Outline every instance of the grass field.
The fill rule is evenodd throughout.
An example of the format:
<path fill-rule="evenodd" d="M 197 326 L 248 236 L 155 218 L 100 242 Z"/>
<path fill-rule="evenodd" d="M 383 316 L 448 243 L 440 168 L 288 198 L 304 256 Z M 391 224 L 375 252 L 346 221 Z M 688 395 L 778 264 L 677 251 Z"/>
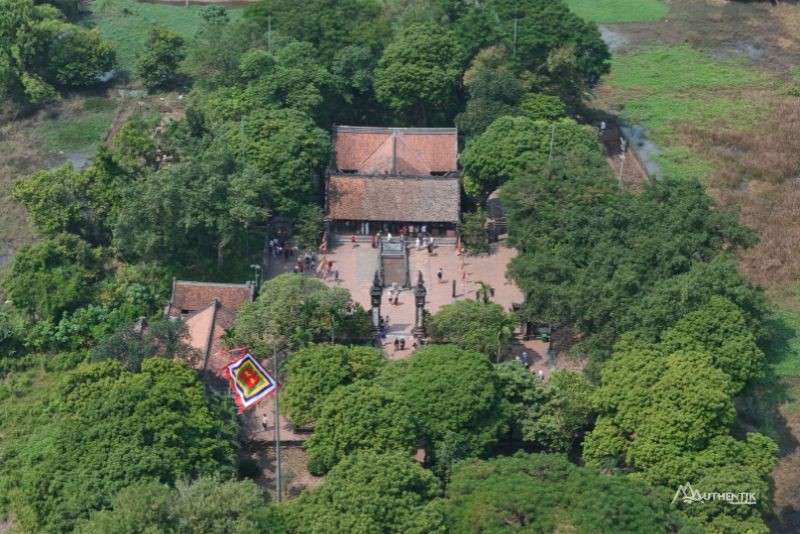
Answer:
<path fill-rule="evenodd" d="M 653 21 L 662 19 L 669 11 L 668 7 L 662 2 L 658 0 L 565 0 L 570 9 L 583 18 L 601 24 Z"/>
<path fill-rule="evenodd" d="M 96 150 L 98 143 L 102 142 L 111 127 L 118 103 L 107 97 L 94 96 L 83 99 L 77 99 L 68 106 L 49 116 L 41 123 L 40 130 L 43 147 L 49 152 L 54 153 L 76 154 L 85 157 L 91 156 Z"/>
<path fill-rule="evenodd" d="M 665 176 L 704 178 L 715 168 L 712 155 L 697 149 L 698 132 L 719 131 L 744 131 L 762 118 L 767 108 L 761 100 L 751 100 L 749 92 L 763 90 L 773 84 L 769 76 L 748 68 L 738 59 L 720 60 L 707 53 L 685 45 L 675 46 L 655 46 L 633 53 L 615 56 L 612 61 L 612 73 L 607 79 L 605 88 L 601 90 L 611 105 L 619 109 L 626 120 L 646 127 L 651 138 L 664 149 L 657 159 Z"/>
<path fill-rule="evenodd" d="M 133 0 L 93 0 L 91 4 L 91 15 L 83 21 L 84 25 L 99 28 L 105 38 L 116 45 L 118 65 L 120 70 L 130 75 L 138 56 L 144 49 L 144 44 L 149 28 L 156 26 L 161 26 L 191 38 L 198 30 L 202 22 L 200 11 L 204 6 L 188 6 L 139 3 Z M 237 19 L 242 15 L 242 10 L 229 10 L 230 19 Z"/>

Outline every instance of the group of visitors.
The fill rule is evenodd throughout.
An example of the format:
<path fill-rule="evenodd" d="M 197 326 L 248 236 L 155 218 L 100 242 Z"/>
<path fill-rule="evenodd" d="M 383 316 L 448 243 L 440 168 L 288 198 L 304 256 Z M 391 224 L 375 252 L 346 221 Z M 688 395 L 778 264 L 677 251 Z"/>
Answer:
<path fill-rule="evenodd" d="M 268 244 L 271 251 L 273 257 L 277 258 L 283 256 L 285 261 L 294 255 L 295 249 L 286 240 L 282 239 L 271 239 Z"/>

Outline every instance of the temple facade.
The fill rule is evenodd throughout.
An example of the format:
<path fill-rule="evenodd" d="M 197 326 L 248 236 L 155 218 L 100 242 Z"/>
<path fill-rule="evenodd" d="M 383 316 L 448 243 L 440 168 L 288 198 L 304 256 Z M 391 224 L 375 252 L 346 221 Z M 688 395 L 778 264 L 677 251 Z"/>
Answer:
<path fill-rule="evenodd" d="M 413 237 L 422 233 L 436 237 L 455 237 L 459 221 L 460 205 L 460 187 L 457 167 L 458 153 L 457 130 L 450 128 L 394 128 L 338 126 L 333 130 L 334 156 L 328 175 L 326 191 L 326 203 L 330 232 L 341 235 L 374 235 L 380 232 Z"/>

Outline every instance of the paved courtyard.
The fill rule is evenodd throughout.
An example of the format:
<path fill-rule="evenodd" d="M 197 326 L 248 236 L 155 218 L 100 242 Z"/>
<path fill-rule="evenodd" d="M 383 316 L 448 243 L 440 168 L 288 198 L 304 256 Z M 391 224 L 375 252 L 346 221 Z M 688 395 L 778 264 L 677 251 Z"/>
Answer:
<path fill-rule="evenodd" d="M 412 284 L 416 283 L 418 272 L 422 273 L 427 291 L 426 310 L 433 314 L 445 305 L 459 299 L 474 299 L 482 281 L 495 289 L 492 301 L 501 305 L 506 311 L 512 311 L 514 305 L 523 303 L 523 293 L 506 275 L 507 265 L 517 255 L 517 251 L 501 244 L 493 244 L 490 254 L 482 256 L 460 256 L 453 246 L 438 246 L 430 255 L 426 249 L 416 250 L 413 244 L 409 250 L 409 262 Z M 370 293 L 375 273 L 380 268 L 379 251 L 368 243 L 346 243 L 333 246 L 326 255 L 319 254 L 318 262 L 333 261 L 331 269 L 322 279 L 328 286 L 347 288 L 354 300 L 368 310 L 372 307 Z M 381 315 L 389 318 L 383 348 L 391 360 L 409 356 L 417 346 L 412 331 L 414 326 L 415 308 L 413 288 L 401 290 L 396 304 L 389 300 L 389 288 L 383 291 Z M 505 358 L 511 359 L 527 351 L 532 373 L 542 371 L 547 378 L 554 365 L 548 355 L 548 344 L 538 339 L 522 340 L 518 335 Z M 298 261 L 296 257 L 287 260 L 274 258 L 271 265 L 269 276 L 291 271 Z M 306 436 L 293 434 L 290 426 L 284 421 L 286 435 L 301 440 Z M 394 339 L 405 339 L 405 349 L 395 350 Z M 436 276 L 440 268 L 443 274 L 441 283 Z M 265 432 L 264 438 L 269 439 L 271 432 Z M 465 277 L 461 278 L 462 260 Z M 333 271 L 338 271 L 338 280 L 333 276 Z M 306 273 L 312 277 L 316 273 Z"/>

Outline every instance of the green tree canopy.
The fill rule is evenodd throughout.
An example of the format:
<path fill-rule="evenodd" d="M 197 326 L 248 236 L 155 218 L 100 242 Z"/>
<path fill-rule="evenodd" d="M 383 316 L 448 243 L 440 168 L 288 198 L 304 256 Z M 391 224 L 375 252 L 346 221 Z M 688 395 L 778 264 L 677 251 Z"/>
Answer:
<path fill-rule="evenodd" d="M 145 52 L 138 60 L 135 67 L 135 74 L 148 88 L 162 87 L 167 86 L 176 80 L 180 63 L 186 58 L 185 41 L 181 35 L 162 27 L 154 27 L 149 30 L 145 45 Z"/>
<path fill-rule="evenodd" d="M 156 358 L 144 361 L 141 373 L 126 372 L 117 361 L 84 365 L 65 375 L 42 408 L 40 428 L 4 451 L 5 460 L 0 472 L 0 483 L 22 527 L 30 531 L 64 531 L 72 529 L 80 519 L 88 518 L 90 513 L 108 507 L 111 500 L 121 489 L 141 481 L 151 481 L 174 485 L 178 480 L 206 475 L 230 475 L 232 456 L 231 440 L 236 429 L 222 424 L 205 403 L 203 388 L 194 370 L 180 362 Z M 3 421 L 4 432 L 13 433 L 13 421 Z"/>
<path fill-rule="evenodd" d="M 662 335 L 662 344 L 667 352 L 684 351 L 697 351 L 709 354 L 713 365 L 730 376 L 733 393 L 739 392 L 748 380 L 763 373 L 764 354 L 757 345 L 755 337 L 749 328 L 745 317 L 740 308 L 729 300 L 719 296 L 712 296 L 707 304 L 688 314 Z"/>
<path fill-rule="evenodd" d="M 518 77 L 509 64 L 509 52 L 502 46 L 496 45 L 480 51 L 464 74 L 463 83 L 469 95 L 465 111 L 459 115 L 456 121 L 460 131 L 469 136 L 481 134 L 495 120 L 502 116 L 518 115 L 517 106 L 525 91 L 523 81 Z"/>
<path fill-rule="evenodd" d="M 416 442 L 415 426 L 404 400 L 398 395 L 374 383 L 363 381 L 338 388 L 322 401 L 321 413 L 316 425 L 314 433 L 305 444 L 309 458 L 308 467 L 313 474 L 323 474 L 327 472 L 349 454 L 365 449 L 386 452 L 402 451 L 411 456 Z"/>
<path fill-rule="evenodd" d="M 406 400 L 423 439 L 430 445 L 435 445 L 451 433 L 460 444 L 468 457 L 485 453 L 506 428 L 510 413 L 509 406 L 502 398 L 491 363 L 487 357 L 479 353 L 462 350 L 452 345 L 433 345 L 416 351 L 410 358 L 389 363 L 379 378 L 383 384 Z"/>
<path fill-rule="evenodd" d="M 502 42 L 511 50 L 519 69 L 530 72 L 534 77 L 532 89 L 561 96 L 576 105 L 600 80 L 601 76 L 610 70 L 610 53 L 595 23 L 585 21 L 573 13 L 562 0 L 490 0 L 487 4 L 499 23 Z"/>
<path fill-rule="evenodd" d="M 97 284 L 103 276 L 103 254 L 101 250 L 92 248 L 76 236 L 68 234 L 58 234 L 53 238 L 23 247 L 15 255 L 10 267 L 2 279 L 2 286 L 14 306 L 28 314 L 32 319 L 40 321 L 58 321 L 64 312 L 72 311 L 90 302 L 97 289 Z"/>
<path fill-rule="evenodd" d="M 155 482 L 140 482 L 127 487 L 114 496 L 111 502 L 111 509 L 94 513 L 89 520 L 80 524 L 77 532 L 87 534 L 102 532 L 114 532 L 120 534 L 132 534 L 148 532 L 199 534 L 212 533 L 226 533 L 241 534 L 272 530 L 280 524 L 275 511 L 266 506 L 261 490 L 251 481 L 224 481 L 214 477 L 201 477 L 194 482 L 178 481 L 175 488 Z"/>
<path fill-rule="evenodd" d="M 446 507 L 449 527 L 454 532 L 498 532 L 510 530 L 537 532 L 569 531 L 614 533 L 619 532 L 700 532 L 699 527 L 680 512 L 670 509 L 668 497 L 655 491 L 643 483 L 624 476 L 609 477 L 592 468 L 576 467 L 561 456 L 546 454 L 525 454 L 520 452 L 511 457 L 500 457 L 485 461 L 473 460 L 462 463 L 455 470 L 447 491 Z"/>
<path fill-rule="evenodd" d="M 366 313 L 361 306 L 353 301 L 348 291 L 342 288 L 329 288 L 322 281 L 300 274 L 284 274 L 263 282 L 257 301 L 246 304 L 236 319 L 234 340 L 239 344 L 246 345 L 259 355 L 270 355 L 273 349 L 296 349 L 311 341 L 362 341 L 369 338 L 369 321 Z"/>
<path fill-rule="evenodd" d="M 287 378 L 281 396 L 281 407 L 296 426 L 310 423 L 318 419 L 326 398 L 337 388 L 360 380 L 373 378 L 381 368 L 384 362 L 383 355 L 379 350 L 368 347 L 347 347 L 340 345 L 322 344 L 305 347 L 293 353 L 286 366 Z"/>
<path fill-rule="evenodd" d="M 424 534 L 443 532 L 443 519 L 430 502 L 442 494 L 436 477 L 416 463 L 403 453 L 381 454 L 373 451 L 362 451 L 346 457 L 326 476 L 325 483 L 320 487 L 304 493 L 297 499 L 288 504 L 285 513 L 289 533 L 323 534 L 333 532 L 375 532 Z"/>
<path fill-rule="evenodd" d="M 246 186 L 257 197 L 257 204 L 276 214 L 296 216 L 303 206 L 317 202 L 325 168 L 329 161 L 331 150 L 330 139 L 326 132 L 319 128 L 305 115 L 299 111 L 286 109 L 265 109 L 248 114 L 244 120 L 246 164 L 249 172 Z M 223 129 L 225 138 L 232 151 L 241 152 L 241 123 L 237 121 L 225 125 Z"/>
<path fill-rule="evenodd" d="M 97 84 L 100 76 L 110 70 L 114 63 L 114 51 L 111 45 L 102 41 L 98 30 L 86 30 L 66 22 L 61 12 L 51 5 L 34 5 L 33 0 L 1 0 L 0 5 L 0 96 L 8 97 L 21 104 L 40 104 L 57 97 L 56 86 L 73 87 Z"/>
<path fill-rule="evenodd" d="M 156 261 L 173 265 L 200 264 L 207 263 L 207 257 L 216 257 L 218 266 L 222 264 L 236 238 L 244 235 L 248 225 L 264 220 L 268 212 L 248 182 L 235 152 L 220 140 L 210 140 L 195 155 L 162 169 L 124 191 L 124 202 L 114 229 L 114 244 L 124 257 Z"/>
<path fill-rule="evenodd" d="M 551 151 L 551 140 L 553 156 L 557 157 L 581 148 L 600 153 L 600 148 L 592 127 L 580 125 L 570 119 L 563 119 L 557 122 L 534 121 L 526 117 L 505 117 L 497 118 L 484 133 L 468 142 L 460 158 L 461 165 L 464 171 L 464 183 L 466 192 L 486 198 L 490 193 L 509 180 L 524 174 L 535 164 L 540 164 L 547 161 Z"/>
<path fill-rule="evenodd" d="M 118 162 L 118 158 L 106 147 L 102 146 L 93 158 L 91 168 L 75 171 L 69 163 L 56 169 L 40 171 L 25 179 L 15 181 L 12 187 L 12 199 L 26 208 L 30 222 L 37 234 L 43 237 L 49 237 L 61 232 L 75 234 L 93 244 L 109 244 L 111 235 L 111 228 L 121 205 L 122 190 L 131 180 L 131 174 Z"/>
<path fill-rule="evenodd" d="M 432 24 L 413 24 L 402 29 L 394 41 L 386 47 L 375 71 L 375 91 L 379 101 L 393 110 L 409 117 L 420 127 L 447 122 L 448 112 L 461 71 L 462 55 L 454 33 Z"/>
<path fill-rule="evenodd" d="M 498 304 L 464 299 L 443 306 L 430 320 L 430 334 L 434 341 L 452 343 L 465 350 L 477 352 L 490 356 L 497 357 L 507 348 L 512 336 L 515 321 L 512 316 L 504 311 L 503 307 Z"/>
<path fill-rule="evenodd" d="M 245 8 L 245 18 L 257 23 L 262 30 L 266 30 L 270 27 L 275 32 L 313 45 L 327 62 L 331 61 L 337 50 L 348 45 L 360 45 L 370 47 L 378 47 L 391 33 L 386 21 L 381 20 L 380 4 L 367 0 L 311 0 L 299 4 L 290 0 L 262 0 Z"/>

